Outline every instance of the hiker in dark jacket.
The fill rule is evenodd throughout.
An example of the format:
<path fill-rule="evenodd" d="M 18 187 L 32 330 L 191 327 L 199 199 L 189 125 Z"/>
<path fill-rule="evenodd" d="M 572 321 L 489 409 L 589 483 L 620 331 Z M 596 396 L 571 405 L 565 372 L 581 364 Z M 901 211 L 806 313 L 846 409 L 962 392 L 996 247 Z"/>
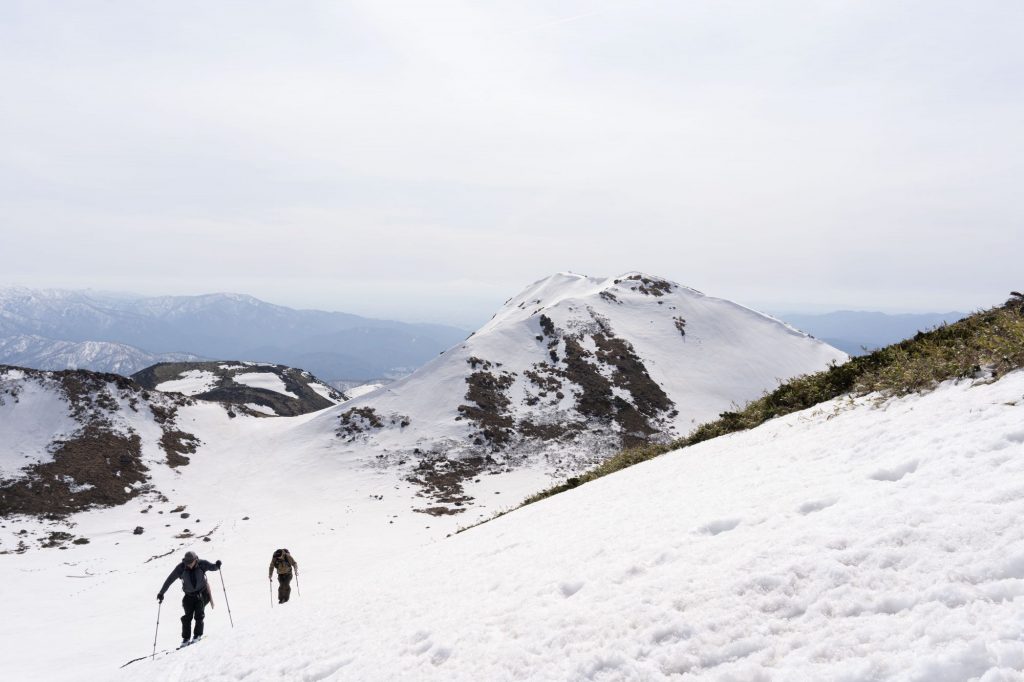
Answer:
<path fill-rule="evenodd" d="M 293 574 L 297 575 L 297 561 L 292 557 L 287 549 L 278 549 L 273 554 L 268 573 L 268 579 L 272 581 L 272 577 L 275 570 L 278 574 L 279 587 L 278 591 L 279 603 L 284 603 L 288 601 L 290 596 L 290 584 Z"/>
<path fill-rule="evenodd" d="M 163 601 L 164 594 L 173 581 L 181 578 L 184 595 L 182 602 L 184 613 L 181 619 L 182 625 L 182 645 L 189 644 L 192 621 L 194 617 L 195 623 L 193 642 L 202 638 L 204 628 L 204 608 L 209 598 L 209 587 L 205 575 L 207 571 L 219 571 L 222 562 L 218 560 L 214 563 L 199 559 L 195 552 L 188 551 L 167 578 L 157 596 L 159 602 Z"/>

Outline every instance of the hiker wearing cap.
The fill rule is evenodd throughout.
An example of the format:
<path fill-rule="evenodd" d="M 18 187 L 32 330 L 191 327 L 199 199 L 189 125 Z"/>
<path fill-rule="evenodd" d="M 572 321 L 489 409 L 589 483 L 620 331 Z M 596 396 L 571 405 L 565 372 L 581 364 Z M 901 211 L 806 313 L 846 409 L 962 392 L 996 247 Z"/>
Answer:
<path fill-rule="evenodd" d="M 182 602 L 185 614 L 181 617 L 183 646 L 190 642 L 190 635 L 193 617 L 195 622 L 193 642 L 201 639 L 204 629 L 204 608 L 209 598 L 209 589 L 205 574 L 209 571 L 219 571 L 222 562 L 218 560 L 214 563 L 199 559 L 195 552 L 188 551 L 167 578 L 157 596 L 159 602 L 163 601 L 164 594 L 173 581 L 181 578 L 184 595 Z"/>
<path fill-rule="evenodd" d="M 287 549 L 277 549 L 273 554 L 268 573 L 268 579 L 272 581 L 272 577 L 275 570 L 277 570 L 279 586 L 278 590 L 279 604 L 287 602 L 290 596 L 290 584 L 293 574 L 297 575 L 297 562 L 292 556 Z"/>

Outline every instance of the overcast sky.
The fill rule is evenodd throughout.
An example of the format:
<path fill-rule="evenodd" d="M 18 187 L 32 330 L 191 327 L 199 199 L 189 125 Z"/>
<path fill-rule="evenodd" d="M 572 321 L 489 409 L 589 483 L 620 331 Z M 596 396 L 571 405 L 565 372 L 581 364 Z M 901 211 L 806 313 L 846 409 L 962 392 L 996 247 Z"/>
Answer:
<path fill-rule="evenodd" d="M 998 303 L 1024 284 L 1024 2 L 954 2 L 506 1 L 444 2 L 78 1 L 4 0 L 0 16 L 0 284 L 163 293 L 245 292 L 276 303 L 475 327 L 522 286 L 559 270 L 606 276 L 638 269 L 766 310 L 879 309 L 891 311 L 968 310 Z"/>

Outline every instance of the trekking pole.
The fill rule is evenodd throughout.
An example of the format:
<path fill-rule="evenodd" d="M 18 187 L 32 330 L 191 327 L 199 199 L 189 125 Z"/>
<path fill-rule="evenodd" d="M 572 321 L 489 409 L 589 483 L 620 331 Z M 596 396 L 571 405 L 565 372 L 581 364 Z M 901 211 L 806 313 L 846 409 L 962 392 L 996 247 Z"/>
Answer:
<path fill-rule="evenodd" d="M 270 594 L 270 600 L 271 606 L 273 609 L 273 590 L 272 579 L 268 579 L 268 586 Z"/>
<path fill-rule="evenodd" d="M 158 602 L 158 612 L 156 624 L 156 628 L 154 636 L 153 651 L 152 655 L 151 660 L 155 660 L 155 652 L 160 619 L 160 612 L 162 605 L 162 600 Z"/>
<path fill-rule="evenodd" d="M 223 576 L 223 569 L 219 570 L 222 583 L 222 590 L 224 594 L 225 598 L 225 602 L 229 615 L 229 619 L 233 629 L 233 618 L 231 612 L 229 601 L 226 593 L 226 589 Z"/>
<path fill-rule="evenodd" d="M 298 596 L 301 597 L 301 589 L 299 581 L 299 575 L 296 569 L 295 575 L 297 591 Z"/>

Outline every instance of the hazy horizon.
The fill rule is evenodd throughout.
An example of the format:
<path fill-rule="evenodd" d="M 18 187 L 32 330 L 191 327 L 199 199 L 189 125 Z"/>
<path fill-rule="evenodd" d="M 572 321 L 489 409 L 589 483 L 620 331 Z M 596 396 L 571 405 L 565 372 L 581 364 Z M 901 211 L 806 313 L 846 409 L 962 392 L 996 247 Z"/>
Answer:
<path fill-rule="evenodd" d="M 144 293 L 137 291 L 60 287 L 31 287 L 21 284 L 0 282 L 0 290 L 11 288 L 24 288 L 38 291 L 47 290 L 72 291 L 98 297 L 144 298 L 166 296 L 198 296 L 222 294 L 252 296 L 266 303 L 301 310 L 314 310 L 355 314 L 363 317 L 412 323 L 442 324 L 472 331 L 483 325 L 501 306 L 505 300 L 520 292 L 512 292 L 496 303 L 494 308 L 475 321 L 468 318 L 463 323 L 456 320 L 428 318 L 408 318 L 381 314 L 371 309 L 365 311 L 346 309 L 339 307 L 294 304 L 241 291 L 209 291 L 193 294 L 170 293 L 166 292 Z M 915 310 L 868 308 L 853 308 L 822 305 L 803 308 L 781 308 L 752 306 L 742 301 L 733 301 L 764 313 L 779 317 L 787 315 L 820 315 L 832 313 L 882 313 L 886 315 L 922 315 L 956 313 L 969 313 L 975 310 L 956 310 L 952 309 L 934 310 Z M 1001 300 L 982 307 L 990 307 L 1001 302 Z"/>
<path fill-rule="evenodd" d="M 392 3 L 372 1 L 259 4 L 81 2 L 62 6 L 15 0 L 0 7 L 0 72 L 9 106 L 0 108 L 0 241 L 4 250 L 2 281 L 30 287 L 134 291 L 146 295 L 235 291 L 287 306 L 474 327 L 530 282 L 566 269 L 600 277 L 641 270 L 759 310 L 969 311 L 994 305 L 1021 288 L 1019 254 L 1024 252 L 1024 208 L 1017 197 L 1024 170 L 1024 44 L 1018 39 L 1024 5 L 1011 2 L 928 2 L 627 3 L 610 1 Z"/>

